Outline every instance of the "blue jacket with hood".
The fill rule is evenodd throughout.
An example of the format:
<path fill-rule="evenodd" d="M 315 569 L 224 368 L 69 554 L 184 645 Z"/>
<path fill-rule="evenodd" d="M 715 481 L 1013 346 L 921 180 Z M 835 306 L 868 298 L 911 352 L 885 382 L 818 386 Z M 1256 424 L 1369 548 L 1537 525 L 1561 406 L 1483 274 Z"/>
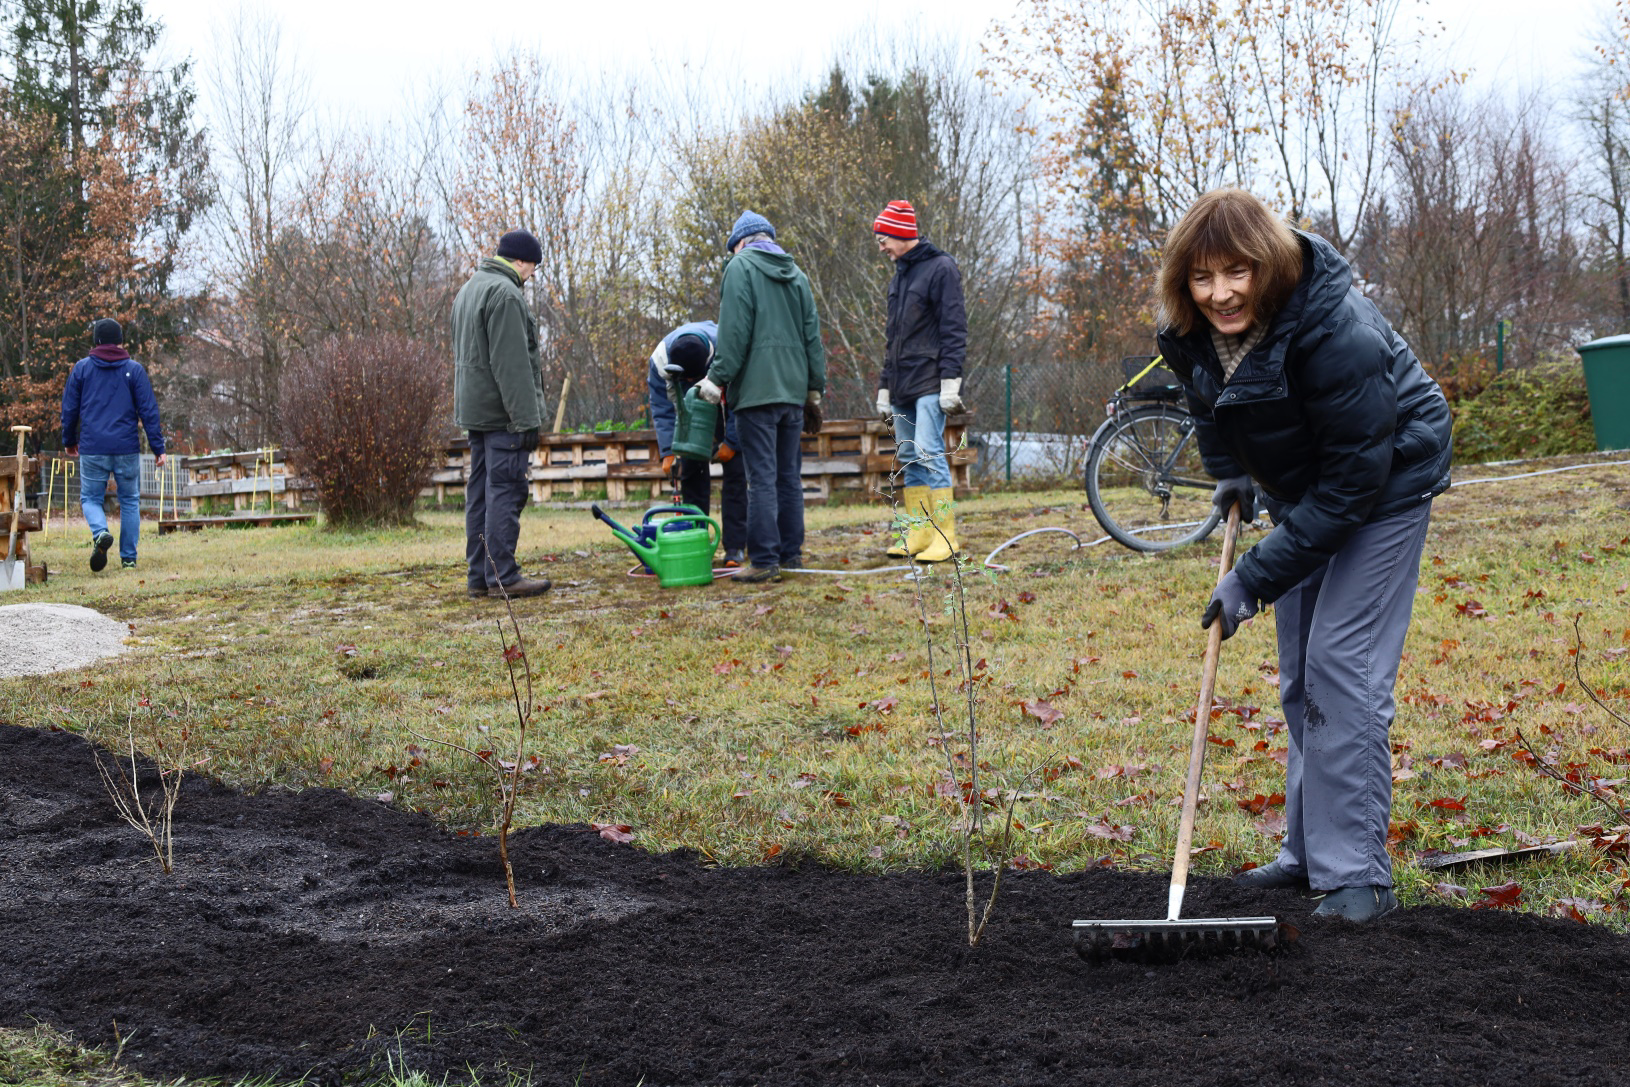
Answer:
<path fill-rule="evenodd" d="M 81 455 L 120 455 L 141 453 L 137 422 L 145 430 L 151 451 L 158 456 L 165 452 L 158 407 L 148 375 L 142 365 L 131 358 L 123 346 L 110 344 L 94 347 L 89 356 L 78 361 L 71 372 L 63 394 L 61 422 L 62 443 L 66 447 L 77 446 Z"/>

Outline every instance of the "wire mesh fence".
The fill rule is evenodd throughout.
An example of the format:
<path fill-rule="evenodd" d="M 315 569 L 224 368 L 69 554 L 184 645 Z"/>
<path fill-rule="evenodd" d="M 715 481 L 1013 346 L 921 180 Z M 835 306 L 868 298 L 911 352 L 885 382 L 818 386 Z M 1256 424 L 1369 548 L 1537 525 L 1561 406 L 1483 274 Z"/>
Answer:
<path fill-rule="evenodd" d="M 988 486 L 1002 483 L 1080 478 L 1089 438 L 1105 418 L 1105 400 L 1125 380 L 1117 366 L 1101 363 L 1055 362 L 985 368 L 970 378 L 968 401 L 974 412 L 969 439 L 978 456 L 974 469 L 975 483 Z"/>

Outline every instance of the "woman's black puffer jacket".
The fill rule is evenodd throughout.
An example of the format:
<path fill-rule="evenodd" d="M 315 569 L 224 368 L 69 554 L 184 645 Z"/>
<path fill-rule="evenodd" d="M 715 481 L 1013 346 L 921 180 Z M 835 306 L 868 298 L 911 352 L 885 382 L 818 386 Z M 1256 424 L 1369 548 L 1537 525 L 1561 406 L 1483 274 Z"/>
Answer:
<path fill-rule="evenodd" d="M 1226 384 L 1204 318 L 1184 337 L 1163 329 L 1158 338 L 1160 349 L 1185 388 L 1206 470 L 1219 480 L 1249 474 L 1266 493 L 1277 528 L 1238 561 L 1239 579 L 1263 601 L 1273 601 L 1331 558 L 1364 522 L 1406 510 L 1448 489 L 1451 455 L 1451 415 L 1441 390 L 1372 302 L 1353 288 L 1350 266 L 1325 240 L 1299 232 L 1304 258 L 1300 284 Z"/>

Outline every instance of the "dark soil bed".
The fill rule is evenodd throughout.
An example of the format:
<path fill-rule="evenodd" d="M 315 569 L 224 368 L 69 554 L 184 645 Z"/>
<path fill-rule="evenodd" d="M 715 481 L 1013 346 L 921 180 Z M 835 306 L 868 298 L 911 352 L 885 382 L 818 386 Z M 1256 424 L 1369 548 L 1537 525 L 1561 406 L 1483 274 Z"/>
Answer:
<path fill-rule="evenodd" d="M 328 790 L 248 796 L 195 781 L 178 809 L 176 874 L 164 877 L 144 840 L 116 820 L 82 741 L 67 734 L 0 726 L 0 1025 L 46 1021 L 96 1045 L 126 1039 L 125 1062 L 153 1076 L 302 1075 L 330 1083 L 384 1072 L 387 1054 L 438 1077 L 471 1067 L 529 1072 L 536 1084 L 1163 1084 L 1522 1084 L 1630 1083 L 1630 1046 L 1625 1031 L 1630 942 L 1602 928 L 1493 911 L 1429 908 L 1403 910 L 1370 927 L 1310 922 L 1311 902 L 1293 893 L 1250 894 L 1208 879 L 1189 888 L 1188 911 L 1196 917 L 1277 913 L 1302 929 L 1292 951 L 1153 966 L 1089 966 L 1072 952 L 1071 918 L 1158 916 L 1166 898 L 1163 876 L 1102 871 L 1060 878 L 1032 872 L 1010 878 L 983 947 L 966 949 L 960 876 L 942 874 L 840 875 L 811 864 L 721 871 L 685 855 L 650 855 L 577 826 L 530 829 L 513 840 L 523 909 L 508 909 L 493 839 L 450 836 L 423 818 Z"/>

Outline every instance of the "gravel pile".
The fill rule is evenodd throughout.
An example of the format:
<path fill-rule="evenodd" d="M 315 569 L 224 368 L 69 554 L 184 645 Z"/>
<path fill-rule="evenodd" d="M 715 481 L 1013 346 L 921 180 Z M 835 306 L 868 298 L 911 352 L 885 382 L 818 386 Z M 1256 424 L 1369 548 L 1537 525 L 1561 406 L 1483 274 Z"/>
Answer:
<path fill-rule="evenodd" d="M 0 677 L 40 675 L 83 667 L 101 658 L 118 655 L 125 650 L 124 639 L 129 636 L 128 626 L 93 609 L 75 605 L 52 603 L 26 603 L 0 606 Z"/>

